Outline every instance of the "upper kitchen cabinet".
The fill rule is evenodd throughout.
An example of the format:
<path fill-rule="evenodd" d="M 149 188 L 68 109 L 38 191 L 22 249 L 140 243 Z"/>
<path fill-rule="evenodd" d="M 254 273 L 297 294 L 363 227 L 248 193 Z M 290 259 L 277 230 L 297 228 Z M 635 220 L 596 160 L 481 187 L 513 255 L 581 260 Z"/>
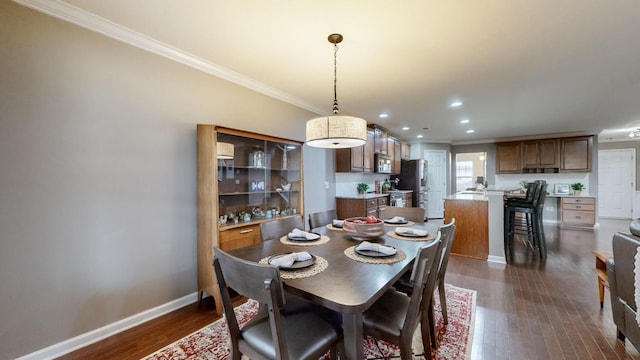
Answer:
<path fill-rule="evenodd" d="M 522 165 L 524 173 L 547 172 L 558 172 L 560 165 L 560 152 L 559 145 L 560 143 L 558 139 L 543 139 L 539 140 L 522 141 Z"/>
<path fill-rule="evenodd" d="M 560 139 L 561 144 L 560 148 L 561 154 L 561 170 L 566 171 L 587 172 L 591 171 L 591 167 L 593 142 L 593 136 L 585 136 L 583 137 L 564 138 Z"/>
<path fill-rule="evenodd" d="M 411 146 L 410 144 L 405 142 L 401 142 L 401 159 L 404 160 L 409 160 L 411 157 Z"/>
<path fill-rule="evenodd" d="M 360 147 L 337 149 L 335 150 L 336 172 L 373 172 L 374 156 L 374 129 L 367 128 L 367 139 L 365 145 L 359 146 Z"/>
<path fill-rule="evenodd" d="M 388 154 L 392 161 L 391 172 L 393 174 L 400 174 L 401 170 L 401 146 L 400 141 L 393 137 L 389 136 L 388 139 L 388 149 L 389 153 Z"/>
<path fill-rule="evenodd" d="M 380 127 L 374 126 L 373 128 L 375 133 L 374 148 L 374 153 L 379 154 L 388 154 L 388 135 L 386 130 Z"/>
<path fill-rule="evenodd" d="M 496 173 L 501 174 L 520 173 L 522 172 L 521 157 L 521 142 L 506 142 L 502 143 L 496 143 Z"/>

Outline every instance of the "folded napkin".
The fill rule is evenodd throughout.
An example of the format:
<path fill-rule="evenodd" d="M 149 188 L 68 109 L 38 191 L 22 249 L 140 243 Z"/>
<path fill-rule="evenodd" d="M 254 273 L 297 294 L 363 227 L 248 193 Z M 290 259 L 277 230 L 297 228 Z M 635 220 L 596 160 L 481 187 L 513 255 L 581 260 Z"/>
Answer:
<path fill-rule="evenodd" d="M 313 257 L 307 252 L 295 252 L 276 258 L 272 259 L 268 262 L 272 265 L 280 267 L 290 267 L 297 261 L 304 261 L 309 260 Z"/>
<path fill-rule="evenodd" d="M 423 237 L 428 235 L 428 231 L 419 229 L 409 228 L 403 227 L 399 227 L 395 229 L 396 234 L 402 235 L 405 236 L 410 236 Z"/>
<path fill-rule="evenodd" d="M 399 223 L 406 222 L 406 219 L 404 217 L 400 216 L 395 216 L 392 218 L 387 220 L 388 222 L 395 223 Z"/>
<path fill-rule="evenodd" d="M 289 237 L 294 238 L 306 238 L 304 239 L 311 240 L 318 239 L 318 234 L 313 233 L 300 230 L 296 228 L 294 228 L 288 235 Z"/>
<path fill-rule="evenodd" d="M 396 253 L 396 249 L 392 247 L 363 241 L 356 248 L 356 250 L 362 251 L 370 250 L 368 251 L 373 251 L 389 255 L 393 255 Z"/>
<path fill-rule="evenodd" d="M 334 219 L 332 221 L 332 225 L 336 227 L 342 227 L 344 222 L 344 220 Z"/>

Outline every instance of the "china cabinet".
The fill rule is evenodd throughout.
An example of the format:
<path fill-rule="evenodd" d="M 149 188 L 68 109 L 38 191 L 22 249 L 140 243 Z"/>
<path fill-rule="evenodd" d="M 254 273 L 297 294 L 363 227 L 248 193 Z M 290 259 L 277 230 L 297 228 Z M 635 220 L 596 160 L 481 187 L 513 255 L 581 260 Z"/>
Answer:
<path fill-rule="evenodd" d="M 198 296 L 201 301 L 204 291 L 215 297 L 217 312 L 221 308 L 212 267 L 213 247 L 219 247 L 224 250 L 230 250 L 260 242 L 260 223 L 292 216 L 304 216 L 303 211 L 302 142 L 274 137 L 207 124 L 197 124 L 197 160 L 198 241 Z"/>

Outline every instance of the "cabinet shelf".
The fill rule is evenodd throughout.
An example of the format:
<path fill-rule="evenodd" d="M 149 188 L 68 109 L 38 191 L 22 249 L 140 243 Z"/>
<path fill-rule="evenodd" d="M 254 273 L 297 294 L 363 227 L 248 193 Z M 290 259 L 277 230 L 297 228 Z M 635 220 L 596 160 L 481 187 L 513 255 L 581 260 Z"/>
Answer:
<path fill-rule="evenodd" d="M 280 191 L 282 192 L 274 191 L 268 191 L 248 192 L 236 192 L 220 193 L 217 195 L 222 196 L 231 196 L 246 195 L 267 194 L 273 194 L 277 193 L 279 194 L 292 192 L 290 193 L 298 193 L 301 191 L 297 190 L 291 190 L 289 191 Z"/>

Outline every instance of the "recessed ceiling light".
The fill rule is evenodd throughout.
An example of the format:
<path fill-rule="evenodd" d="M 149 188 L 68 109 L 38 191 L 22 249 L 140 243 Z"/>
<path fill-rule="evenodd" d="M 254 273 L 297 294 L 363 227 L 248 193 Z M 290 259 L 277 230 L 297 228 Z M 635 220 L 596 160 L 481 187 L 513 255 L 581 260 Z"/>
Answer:
<path fill-rule="evenodd" d="M 401 130 L 406 131 L 410 129 L 410 128 L 406 126 L 405 126 L 401 128 L 403 129 Z"/>
<path fill-rule="evenodd" d="M 471 129 L 469 130 L 467 130 L 466 133 L 473 133 L 476 131 Z"/>
<path fill-rule="evenodd" d="M 421 135 L 417 135 L 417 138 L 423 138 L 423 135 L 419 134 Z"/>
<path fill-rule="evenodd" d="M 459 107 L 463 105 L 463 102 L 458 100 L 451 102 L 449 106 L 452 107 Z"/>
<path fill-rule="evenodd" d="M 380 115 L 379 113 L 379 118 L 387 118 L 388 116 L 388 114 L 386 113 L 381 113 Z"/>
<path fill-rule="evenodd" d="M 470 120 L 468 119 L 464 119 L 459 122 L 462 124 L 466 124 L 470 122 Z"/>

